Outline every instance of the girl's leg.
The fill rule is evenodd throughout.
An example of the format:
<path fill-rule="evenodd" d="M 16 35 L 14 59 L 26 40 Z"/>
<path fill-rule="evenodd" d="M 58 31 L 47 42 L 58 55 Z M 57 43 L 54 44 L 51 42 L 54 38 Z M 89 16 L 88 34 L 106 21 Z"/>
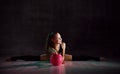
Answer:
<path fill-rule="evenodd" d="M 96 57 L 88 56 L 73 56 L 73 59 L 71 60 L 76 61 L 85 61 L 89 60 L 100 61 L 100 57 Z"/>

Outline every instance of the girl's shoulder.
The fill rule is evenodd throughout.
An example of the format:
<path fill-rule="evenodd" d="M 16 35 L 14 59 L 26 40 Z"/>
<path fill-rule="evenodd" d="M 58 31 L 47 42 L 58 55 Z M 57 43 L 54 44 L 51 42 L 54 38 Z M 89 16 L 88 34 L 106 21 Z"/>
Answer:
<path fill-rule="evenodd" d="M 53 53 L 57 52 L 54 48 L 50 47 L 49 48 L 49 52 Z"/>
<path fill-rule="evenodd" d="M 56 50 L 54 48 L 50 47 L 49 46 L 49 50 Z"/>

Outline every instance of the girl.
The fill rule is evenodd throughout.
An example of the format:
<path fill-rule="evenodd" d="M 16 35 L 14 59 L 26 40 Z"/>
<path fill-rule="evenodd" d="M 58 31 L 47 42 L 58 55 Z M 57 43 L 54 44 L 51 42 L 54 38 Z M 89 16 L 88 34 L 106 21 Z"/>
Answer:
<path fill-rule="evenodd" d="M 32 61 L 39 61 L 39 60 L 43 61 L 50 60 L 50 57 L 52 53 L 61 54 L 63 58 L 63 64 L 65 59 L 65 61 L 73 61 L 71 60 L 76 61 L 85 60 L 83 61 L 87 60 L 91 60 L 100 61 L 102 60 L 102 61 L 106 60 L 106 59 L 102 57 L 98 57 L 84 56 L 79 55 L 81 56 L 74 56 L 66 54 L 65 53 L 66 47 L 66 43 L 61 41 L 63 40 L 62 39 L 60 33 L 56 32 L 56 33 L 53 32 L 49 34 L 46 41 L 46 45 L 45 50 L 46 48 L 46 54 L 43 54 L 39 56 L 20 56 L 7 58 L 6 61 L 15 61 L 19 59 L 21 60 Z"/>

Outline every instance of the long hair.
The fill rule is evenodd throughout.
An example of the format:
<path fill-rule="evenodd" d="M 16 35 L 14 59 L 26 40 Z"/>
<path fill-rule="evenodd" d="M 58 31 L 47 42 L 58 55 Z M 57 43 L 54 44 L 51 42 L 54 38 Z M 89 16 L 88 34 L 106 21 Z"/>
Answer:
<path fill-rule="evenodd" d="M 48 57 L 50 56 L 49 53 L 49 47 L 50 47 L 54 48 L 54 43 L 52 42 L 52 38 L 54 38 L 55 34 L 59 33 L 57 32 L 52 32 L 50 33 L 49 33 L 46 39 L 45 50 Z M 59 52 L 62 52 L 62 49 L 60 45 L 60 49 Z"/>

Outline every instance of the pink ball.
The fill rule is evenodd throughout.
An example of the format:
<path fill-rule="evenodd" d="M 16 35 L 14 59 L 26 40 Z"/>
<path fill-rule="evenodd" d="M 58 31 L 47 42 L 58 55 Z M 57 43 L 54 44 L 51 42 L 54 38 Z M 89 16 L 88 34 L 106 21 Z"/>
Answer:
<path fill-rule="evenodd" d="M 62 55 L 60 54 L 52 54 L 50 57 L 50 63 L 54 66 L 58 66 L 62 64 L 63 60 Z"/>

